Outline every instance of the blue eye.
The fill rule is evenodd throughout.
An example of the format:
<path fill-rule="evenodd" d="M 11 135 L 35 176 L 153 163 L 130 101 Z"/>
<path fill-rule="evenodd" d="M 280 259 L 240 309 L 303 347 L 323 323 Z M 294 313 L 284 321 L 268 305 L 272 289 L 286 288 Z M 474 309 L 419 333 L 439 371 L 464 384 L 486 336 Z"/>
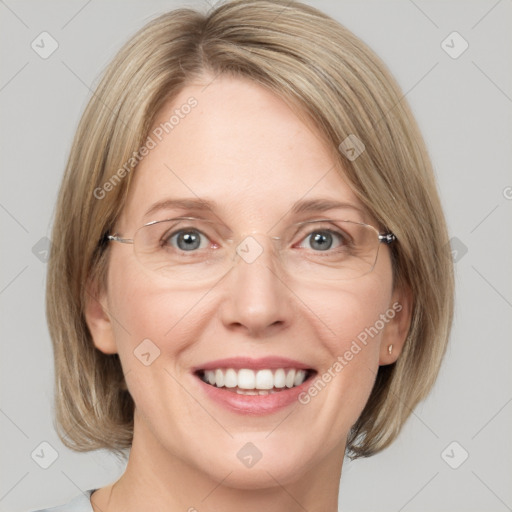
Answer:
<path fill-rule="evenodd" d="M 312 232 L 305 238 L 303 243 L 309 241 L 310 248 L 316 251 L 327 251 L 333 248 L 337 248 L 341 245 L 343 245 L 344 239 L 342 235 L 331 230 L 325 229 L 320 229 Z M 303 246 L 301 243 L 301 247 Z"/>
<path fill-rule="evenodd" d="M 183 251 L 193 251 L 197 249 L 204 248 L 205 245 L 207 245 L 207 238 L 201 232 L 196 229 L 184 229 L 176 232 L 172 234 L 163 241 L 167 244 L 172 245 Z M 205 238 L 206 242 L 202 244 L 201 236 Z"/>

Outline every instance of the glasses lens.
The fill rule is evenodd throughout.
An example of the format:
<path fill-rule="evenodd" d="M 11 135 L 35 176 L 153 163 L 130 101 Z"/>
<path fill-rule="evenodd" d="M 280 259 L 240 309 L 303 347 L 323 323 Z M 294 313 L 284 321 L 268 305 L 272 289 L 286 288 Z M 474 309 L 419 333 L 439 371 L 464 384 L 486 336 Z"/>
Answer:
<path fill-rule="evenodd" d="M 157 274 L 175 281 L 191 283 L 220 278 L 235 264 L 252 264 L 272 247 L 267 244 L 259 246 L 254 258 L 248 258 L 244 251 L 236 249 L 245 243 L 248 248 L 246 238 L 235 243 L 228 235 L 226 228 L 214 222 L 199 219 L 178 218 L 170 220 L 157 221 L 142 227 L 135 233 L 134 242 L 136 256 L 144 267 Z M 276 243 L 275 249 L 284 272 L 293 278 L 321 281 L 349 280 L 368 274 L 375 265 L 380 244 L 377 230 L 371 226 L 347 220 L 338 221 L 330 220 L 308 221 L 292 225 L 280 236 L 272 237 Z"/>
<path fill-rule="evenodd" d="M 141 264 L 151 271 L 176 281 L 199 281 L 220 276 L 229 269 L 230 251 L 225 241 L 219 243 L 223 238 L 222 228 L 212 222 L 198 219 L 177 218 L 171 220 L 157 221 L 144 226 L 137 231 L 134 238 L 135 253 Z"/>
<path fill-rule="evenodd" d="M 300 276 L 305 279 L 324 281 L 348 280 L 363 276 L 371 271 L 375 265 L 380 244 L 377 230 L 371 226 L 354 221 L 340 220 L 327 220 L 301 223 L 297 225 L 298 229 L 292 239 L 300 241 L 288 245 L 293 248 L 280 252 L 284 264 L 292 275 Z"/>

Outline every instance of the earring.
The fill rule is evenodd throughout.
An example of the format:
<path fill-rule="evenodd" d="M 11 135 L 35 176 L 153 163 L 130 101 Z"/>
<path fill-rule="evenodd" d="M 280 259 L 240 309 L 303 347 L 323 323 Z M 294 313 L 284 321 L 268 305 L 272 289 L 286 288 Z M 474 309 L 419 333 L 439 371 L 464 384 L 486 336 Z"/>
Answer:
<path fill-rule="evenodd" d="M 393 346 L 391 343 L 388 347 L 388 354 L 391 355 L 393 350 Z"/>

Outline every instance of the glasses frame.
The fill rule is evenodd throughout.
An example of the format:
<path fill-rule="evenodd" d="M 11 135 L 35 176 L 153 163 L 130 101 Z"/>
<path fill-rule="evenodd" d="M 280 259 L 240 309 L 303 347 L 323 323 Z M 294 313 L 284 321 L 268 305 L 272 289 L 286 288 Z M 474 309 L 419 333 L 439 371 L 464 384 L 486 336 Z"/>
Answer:
<path fill-rule="evenodd" d="M 178 217 L 159 220 L 149 222 L 137 228 L 132 238 L 125 238 L 116 233 L 106 235 L 106 239 L 110 241 L 134 245 L 134 239 L 138 231 L 146 227 L 165 222 L 180 220 L 193 220 L 195 221 L 200 220 L 204 222 L 213 222 L 204 219 L 200 219 L 193 217 L 181 216 L 183 217 Z M 343 222 L 347 222 L 371 228 L 377 235 L 379 243 L 383 243 L 389 245 L 397 240 L 397 237 L 393 233 L 389 231 L 382 233 L 380 233 L 378 229 L 371 225 L 366 223 L 347 220 L 343 220 Z M 294 226 L 318 222 L 333 222 L 333 219 L 314 219 L 295 223 Z M 372 272 L 378 257 L 378 253 L 377 251 L 376 259 L 372 268 L 368 272 L 368 273 Z M 280 237 L 275 236 L 270 238 L 279 240 Z M 341 222 L 343 219 L 336 219 Z"/>

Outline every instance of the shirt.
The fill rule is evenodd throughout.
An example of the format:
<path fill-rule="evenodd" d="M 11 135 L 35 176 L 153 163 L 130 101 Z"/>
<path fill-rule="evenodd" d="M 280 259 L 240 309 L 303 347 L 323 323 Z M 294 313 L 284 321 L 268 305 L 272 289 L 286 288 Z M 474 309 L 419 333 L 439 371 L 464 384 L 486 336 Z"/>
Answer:
<path fill-rule="evenodd" d="M 38 510 L 32 512 L 94 512 L 90 500 L 91 495 L 97 489 L 91 489 L 93 490 L 88 490 L 81 494 L 76 497 L 66 504 L 49 508 Z"/>

